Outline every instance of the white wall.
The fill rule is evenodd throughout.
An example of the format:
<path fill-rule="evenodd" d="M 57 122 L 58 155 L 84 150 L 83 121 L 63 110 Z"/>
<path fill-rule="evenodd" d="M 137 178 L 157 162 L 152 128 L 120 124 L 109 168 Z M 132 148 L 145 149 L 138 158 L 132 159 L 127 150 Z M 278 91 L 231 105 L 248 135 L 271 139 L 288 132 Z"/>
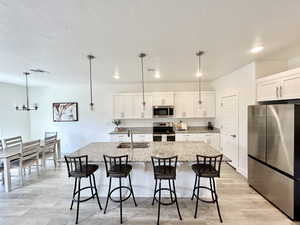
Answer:
<path fill-rule="evenodd" d="M 216 91 L 216 105 L 217 103 L 216 112 L 216 126 L 219 127 L 220 125 L 220 102 L 222 96 L 227 96 L 237 94 L 238 96 L 239 120 L 238 136 L 239 140 L 239 153 L 237 170 L 245 176 L 247 176 L 247 134 L 248 136 L 247 127 L 247 106 L 250 105 L 255 104 L 255 64 L 251 63 L 227 75 L 215 80 L 212 84 Z"/>
<path fill-rule="evenodd" d="M 45 131 L 57 131 L 62 141 L 62 152 L 71 152 L 93 141 L 111 141 L 108 133 L 113 130 L 112 118 L 113 112 L 113 101 L 112 96 L 114 93 L 125 92 L 141 92 L 141 84 L 121 84 L 111 85 L 106 84 L 98 85 L 100 84 L 94 86 L 94 94 L 95 110 L 91 112 L 89 109 L 89 89 L 87 85 L 72 86 L 68 85 L 48 88 L 33 88 L 32 91 L 33 99 L 41 106 L 37 112 L 31 112 L 31 134 L 32 138 L 38 138 L 43 137 Z M 79 122 L 64 122 L 56 123 L 52 122 L 52 103 L 55 102 L 69 102 L 67 101 L 78 102 L 79 108 Z M 197 83 L 150 83 L 145 85 L 145 91 L 197 91 Z M 152 126 L 152 120 L 131 120 L 122 125 L 130 126 Z M 196 120 L 190 121 L 193 125 L 208 123 L 200 119 Z M 203 90 L 212 90 L 212 87 L 208 84 L 203 84 Z"/>
<path fill-rule="evenodd" d="M 21 86 L 13 85 L 12 84 L 0 83 L 0 139 L 15 136 L 22 136 L 23 139 L 26 140 L 30 137 L 30 130 L 29 113 L 22 111 L 16 111 L 15 106 L 17 105 L 21 105 L 25 103 L 25 88 Z"/>

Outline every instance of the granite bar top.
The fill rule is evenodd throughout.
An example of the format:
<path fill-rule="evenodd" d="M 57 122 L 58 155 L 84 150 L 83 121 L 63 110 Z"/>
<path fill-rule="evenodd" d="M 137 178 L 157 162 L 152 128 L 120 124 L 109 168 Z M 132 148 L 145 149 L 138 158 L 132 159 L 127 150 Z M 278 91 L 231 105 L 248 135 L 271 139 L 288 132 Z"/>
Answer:
<path fill-rule="evenodd" d="M 132 149 L 128 148 L 118 149 L 117 147 L 119 143 L 113 142 L 94 142 L 96 143 L 91 143 L 69 155 L 73 156 L 88 155 L 89 161 L 94 162 L 103 162 L 103 156 L 104 154 L 112 156 L 129 155 L 129 160 L 132 162 L 151 162 L 151 156 L 164 157 L 168 157 L 178 155 L 178 162 L 192 162 L 196 161 L 196 154 L 211 156 L 217 155 L 221 153 L 209 145 L 203 142 L 150 142 L 148 148 L 140 148 Z M 228 158 L 224 157 L 223 161 L 230 161 Z"/>
<path fill-rule="evenodd" d="M 125 128 L 125 127 L 118 131 L 113 131 L 108 134 L 126 134 L 128 133 L 128 129 L 132 129 L 133 133 L 136 134 L 152 134 L 153 132 L 153 128 L 151 127 L 137 127 Z M 188 129 L 186 130 L 175 130 L 175 133 L 220 133 L 220 130 L 217 128 L 212 129 L 214 130 L 208 130 L 207 127 L 201 126 L 203 127 L 197 126 L 194 127 L 188 127 Z"/>

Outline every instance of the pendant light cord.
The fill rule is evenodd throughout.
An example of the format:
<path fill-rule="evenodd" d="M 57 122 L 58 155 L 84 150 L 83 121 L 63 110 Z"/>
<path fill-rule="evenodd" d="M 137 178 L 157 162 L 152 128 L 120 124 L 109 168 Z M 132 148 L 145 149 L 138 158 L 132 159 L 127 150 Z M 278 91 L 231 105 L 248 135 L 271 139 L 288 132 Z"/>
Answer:
<path fill-rule="evenodd" d="M 198 103 L 201 104 L 202 104 L 201 97 L 201 77 L 202 75 L 200 71 L 201 71 L 201 56 L 205 53 L 202 51 L 200 51 L 196 53 L 196 56 L 198 56 L 198 71 L 199 75 L 198 80 L 198 84 L 199 94 L 198 92 L 199 96 L 199 100 Z"/>
<path fill-rule="evenodd" d="M 94 106 L 93 101 L 93 90 L 92 83 L 93 85 L 92 78 L 92 65 L 91 60 L 95 58 L 96 57 L 92 55 L 88 55 L 89 62 L 89 66 L 90 74 L 89 73 L 90 77 L 89 75 L 90 85 L 90 106 L 92 111 L 93 109 L 93 104 Z"/>
<path fill-rule="evenodd" d="M 146 55 L 145 53 L 141 53 L 139 56 L 141 59 L 141 64 L 142 80 L 142 96 L 143 100 L 142 105 L 143 103 L 143 109 L 145 109 L 146 102 L 145 101 L 144 85 L 144 63 L 143 59 Z"/>
<path fill-rule="evenodd" d="M 31 73 L 26 72 L 24 73 L 26 80 L 26 109 L 29 110 L 29 97 L 28 82 L 28 75 Z"/>

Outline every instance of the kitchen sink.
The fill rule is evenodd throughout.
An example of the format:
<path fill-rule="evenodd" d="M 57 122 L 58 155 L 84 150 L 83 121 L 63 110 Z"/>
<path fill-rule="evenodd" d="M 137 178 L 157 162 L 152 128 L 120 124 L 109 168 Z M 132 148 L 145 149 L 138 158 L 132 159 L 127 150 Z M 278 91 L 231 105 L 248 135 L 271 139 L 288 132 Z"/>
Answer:
<path fill-rule="evenodd" d="M 147 142 L 139 142 L 137 143 L 133 143 L 133 148 L 147 148 L 149 147 L 149 143 Z M 120 143 L 117 147 L 118 148 L 131 148 L 131 143 L 129 142 L 124 142 Z"/>

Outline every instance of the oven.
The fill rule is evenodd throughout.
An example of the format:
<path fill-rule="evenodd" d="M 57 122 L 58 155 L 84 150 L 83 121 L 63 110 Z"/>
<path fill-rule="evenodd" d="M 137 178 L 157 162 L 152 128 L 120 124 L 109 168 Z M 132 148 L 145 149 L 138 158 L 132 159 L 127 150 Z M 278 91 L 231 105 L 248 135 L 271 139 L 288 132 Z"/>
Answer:
<path fill-rule="evenodd" d="M 153 117 L 173 117 L 174 115 L 174 106 L 153 106 Z"/>
<path fill-rule="evenodd" d="M 172 142 L 176 141 L 176 138 L 174 130 L 173 123 L 154 123 L 153 126 L 153 142 Z"/>

